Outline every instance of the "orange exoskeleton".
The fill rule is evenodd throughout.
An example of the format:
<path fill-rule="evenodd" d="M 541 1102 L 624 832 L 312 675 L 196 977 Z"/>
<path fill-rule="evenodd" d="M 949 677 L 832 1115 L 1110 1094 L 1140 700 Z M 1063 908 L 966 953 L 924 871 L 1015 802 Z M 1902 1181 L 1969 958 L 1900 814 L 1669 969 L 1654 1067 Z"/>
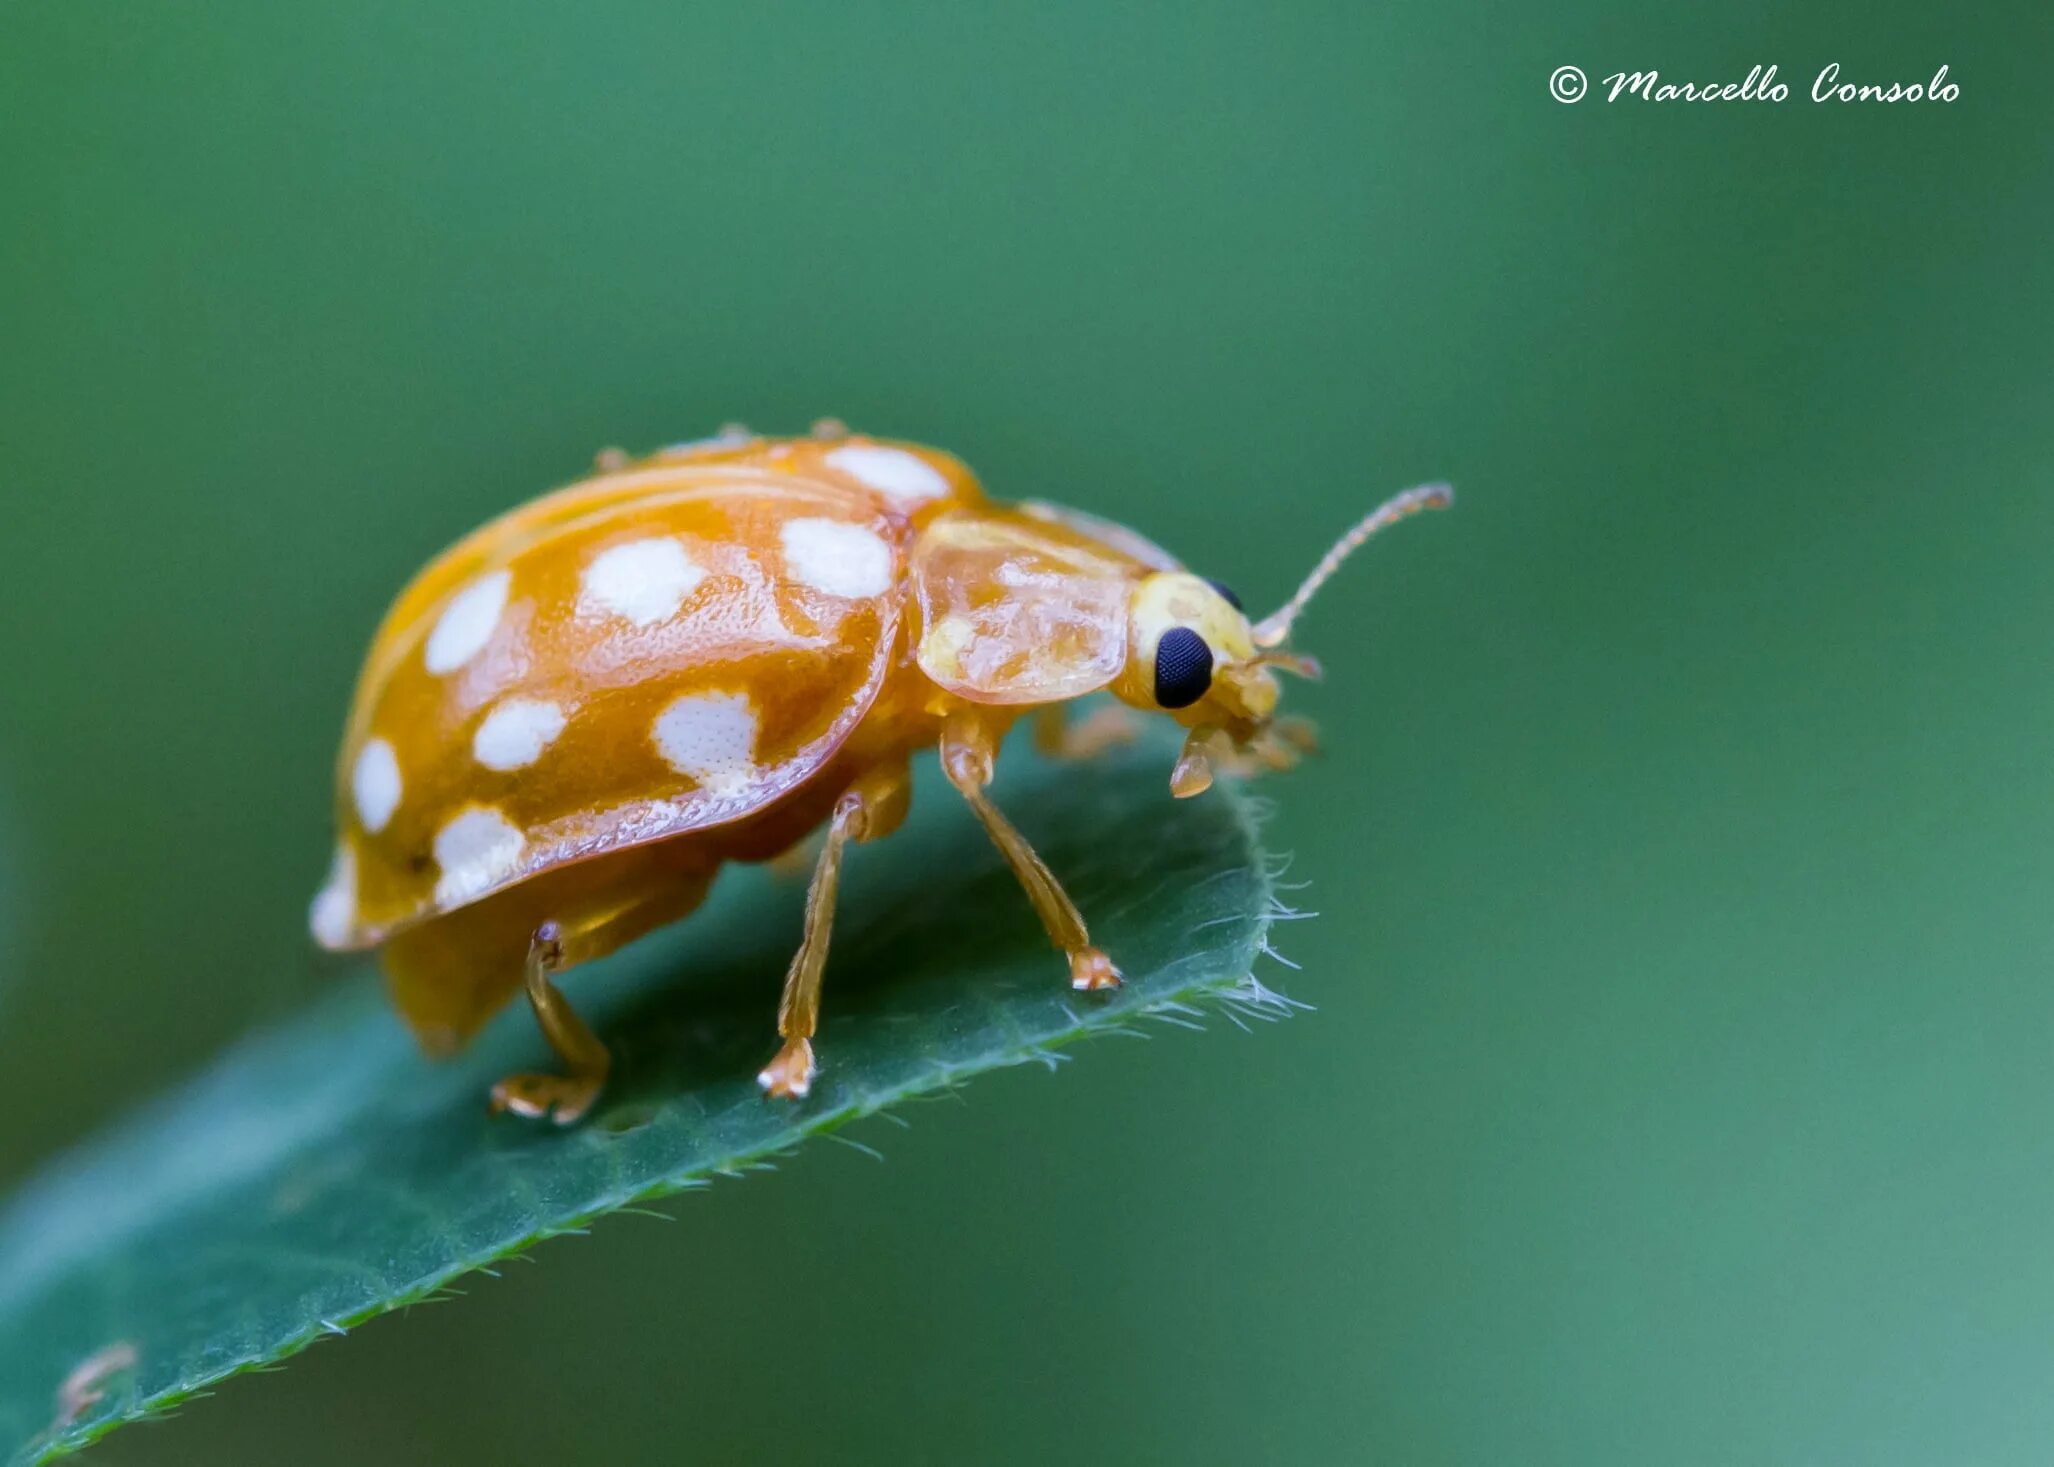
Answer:
<path fill-rule="evenodd" d="M 377 632 L 360 678 L 338 763 L 339 840 L 330 877 L 310 909 L 314 937 L 331 950 L 382 946 L 393 1001 L 430 1053 L 452 1052 L 522 987 L 564 1072 L 512 1075 L 494 1087 L 493 1107 L 570 1123 L 588 1110 L 607 1077 L 609 1053 L 563 1000 L 553 976 L 694 910 L 724 862 L 775 858 L 826 826 L 777 1020 L 783 1044 L 758 1078 L 771 1096 L 805 1096 L 815 1073 L 813 1038 L 844 846 L 891 834 L 908 808 L 910 755 L 929 746 L 1011 867 L 1080 989 L 1112 988 L 1121 977 L 1047 867 L 986 795 L 1001 735 L 1031 709 L 1044 748 L 1081 754 L 1110 734 L 1099 717 L 1064 730 L 1060 704 L 1105 689 L 1131 708 L 1167 712 L 1189 730 L 1171 785 L 1180 797 L 1206 788 L 1216 768 L 1286 767 L 1309 742 L 1309 729 L 1276 717 L 1278 669 L 1313 674 L 1313 663 L 1281 649 L 1296 614 L 1344 556 L 1384 523 L 1449 499 L 1440 485 L 1401 494 L 1349 531 L 1280 612 L 1251 625 L 1234 597 L 1129 530 L 1072 510 L 990 501 L 962 462 L 935 449 L 856 436 L 827 423 L 810 438 L 764 439 L 736 430 L 634 461 L 608 454 L 594 476 L 507 513 L 441 554 L 400 595 Z"/>

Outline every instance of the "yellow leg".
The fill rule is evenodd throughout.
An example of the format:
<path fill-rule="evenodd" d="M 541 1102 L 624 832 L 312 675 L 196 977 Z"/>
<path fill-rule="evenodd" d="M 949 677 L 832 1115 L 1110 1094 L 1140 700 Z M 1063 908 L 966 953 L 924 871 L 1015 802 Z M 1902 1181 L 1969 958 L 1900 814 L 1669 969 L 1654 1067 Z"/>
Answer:
<path fill-rule="evenodd" d="M 940 751 L 942 766 L 949 780 L 964 797 L 1019 880 L 1054 946 L 1063 952 L 1069 961 L 1072 987 L 1082 990 L 1106 989 L 1119 985 L 1121 975 L 1104 952 L 1091 944 L 1084 921 L 1044 862 L 984 793 L 992 777 L 998 736 L 991 724 L 972 712 L 951 715 L 943 730 Z"/>
<path fill-rule="evenodd" d="M 562 934 L 556 922 L 545 922 L 536 930 L 530 942 L 525 969 L 526 992 L 542 1033 L 565 1066 L 566 1074 L 520 1073 L 499 1080 L 490 1095 L 493 1112 L 509 1111 L 528 1118 L 552 1117 L 558 1125 L 569 1125 L 583 1117 L 599 1094 L 610 1068 L 610 1054 L 567 1003 L 549 977 L 563 959 Z"/>
<path fill-rule="evenodd" d="M 1107 703 L 1094 708 L 1074 723 L 1068 720 L 1064 704 L 1047 704 L 1036 711 L 1032 727 L 1035 748 L 1045 756 L 1064 759 L 1090 759 L 1117 746 L 1133 742 L 1139 734 L 1139 720 L 1134 711 L 1119 703 Z"/>
<path fill-rule="evenodd" d="M 784 1044 L 757 1078 L 765 1093 L 776 1098 L 800 1098 L 807 1094 L 817 1070 L 810 1041 L 817 1028 L 821 991 L 838 889 L 843 850 L 848 841 L 866 842 L 890 834 L 903 822 L 911 797 L 910 771 L 902 762 L 864 774 L 837 800 L 807 895 L 803 940 L 788 969 L 777 1020 Z"/>

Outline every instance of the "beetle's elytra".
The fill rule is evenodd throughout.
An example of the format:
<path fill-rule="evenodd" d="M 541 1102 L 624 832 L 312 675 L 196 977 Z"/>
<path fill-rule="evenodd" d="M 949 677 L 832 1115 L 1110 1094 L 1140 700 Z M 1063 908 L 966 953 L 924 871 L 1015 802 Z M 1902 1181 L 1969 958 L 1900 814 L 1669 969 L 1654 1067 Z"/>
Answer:
<path fill-rule="evenodd" d="M 1044 748 L 1084 754 L 1108 732 L 1098 719 L 1064 730 L 1061 703 L 1104 689 L 1132 708 L 1168 713 L 1190 731 L 1170 783 L 1179 797 L 1206 789 L 1216 768 L 1286 767 L 1310 741 L 1304 725 L 1275 718 L 1278 670 L 1316 670 L 1281 646 L 1310 593 L 1372 532 L 1412 511 L 1449 502 L 1442 485 L 1397 496 L 1342 537 L 1284 609 L 1252 625 L 1226 588 L 1192 574 L 1134 531 L 1050 504 L 993 502 L 962 462 L 936 449 L 851 435 L 829 423 L 807 438 L 758 438 L 736 430 L 635 461 L 604 455 L 598 474 L 491 521 L 439 556 L 402 592 L 377 631 L 359 681 L 337 766 L 339 841 L 329 879 L 310 909 L 314 937 L 331 950 L 382 947 L 394 1002 L 428 1051 L 452 1052 L 522 985 L 564 1073 L 512 1075 L 493 1088 L 493 1107 L 569 1123 L 586 1112 L 606 1079 L 608 1053 L 565 1002 L 552 977 L 695 909 L 724 861 L 770 859 L 827 825 L 777 1020 L 784 1044 L 758 1078 L 771 1096 L 805 1096 L 814 1075 L 813 1035 L 844 846 L 889 835 L 907 811 L 910 755 L 929 746 L 1014 871 L 1080 990 L 1114 987 L 1120 976 L 1054 877 L 985 793 L 1001 735 L 1031 708 Z"/>

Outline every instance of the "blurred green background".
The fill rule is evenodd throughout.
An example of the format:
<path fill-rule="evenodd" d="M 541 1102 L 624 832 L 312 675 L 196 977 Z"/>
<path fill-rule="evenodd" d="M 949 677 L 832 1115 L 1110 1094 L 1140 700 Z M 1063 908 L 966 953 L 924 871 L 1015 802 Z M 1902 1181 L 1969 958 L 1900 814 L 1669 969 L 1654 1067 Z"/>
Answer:
<path fill-rule="evenodd" d="M 1269 1030 L 1092 1046 L 1060 1076 L 1010 1073 L 863 1137 L 889 1160 L 816 1145 L 778 1173 L 675 1202 L 676 1224 L 617 1219 L 451 1304 L 384 1321 L 97 1450 L 102 1462 L 730 1462 L 2043 1463 L 2054 1448 L 2054 777 L 2054 437 L 2052 29 L 2040 5 L 1946 13 L 1918 5 L 1106 6 L 262 3 L 14 0 L 0 11 L 0 870 L 0 1178 L 10 1179 L 330 981 L 306 952 L 303 908 L 327 861 L 329 764 L 357 658 L 386 599 L 425 556 L 488 514 L 577 473 L 602 444 L 647 448 L 734 420 L 791 432 L 822 413 L 961 452 L 1000 494 L 1057 497 L 1137 525 L 1267 608 L 1360 508 L 1406 482 L 1451 477 L 1463 502 L 1366 552 L 1301 625 L 1330 681 L 1291 695 L 1327 729 L 1329 757 L 1266 789 L 1313 920 L 1282 928 L 1275 982 L 1320 1012 Z M 1773 61 L 1794 93 L 1782 106 L 1552 102 L 1557 65 L 1732 80 Z M 1859 81 L 1954 76 L 1951 106 L 1812 106 L 1803 93 L 1829 60 Z"/>

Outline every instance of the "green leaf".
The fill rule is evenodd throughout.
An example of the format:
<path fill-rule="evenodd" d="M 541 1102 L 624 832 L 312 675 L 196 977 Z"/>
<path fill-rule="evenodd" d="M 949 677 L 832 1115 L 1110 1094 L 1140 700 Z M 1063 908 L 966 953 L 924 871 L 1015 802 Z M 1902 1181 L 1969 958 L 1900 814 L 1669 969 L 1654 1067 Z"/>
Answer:
<path fill-rule="evenodd" d="M 461 1275 L 615 1208 L 744 1171 L 806 1138 L 996 1066 L 1056 1059 L 1055 1047 L 1153 1015 L 1187 1023 L 1200 999 L 1273 1014 L 1281 1003 L 1251 978 L 1274 898 L 1245 795 L 1232 788 L 1177 802 L 1166 791 L 1169 748 L 1154 741 L 1097 762 L 1056 766 L 1014 753 L 996 792 L 1068 887 L 1129 980 L 1112 995 L 1074 994 L 1017 887 L 954 794 L 924 769 L 914 819 L 891 841 L 851 851 L 828 978 L 820 1082 L 797 1106 L 766 1101 L 752 1077 L 774 1048 L 774 1013 L 783 971 L 796 942 L 803 885 L 754 868 L 729 873 L 705 910 L 623 957 L 570 975 L 566 992 L 617 1050 L 616 1078 L 590 1122 L 568 1132 L 486 1114 L 483 1097 L 495 1076 L 546 1059 L 526 1012 L 509 1012 L 459 1060 L 436 1066 L 421 1058 L 368 975 L 350 979 L 297 1021 L 240 1042 L 200 1077 L 30 1181 L 0 1215 L 0 1447 L 16 1462 L 47 1460 L 220 1380 L 433 1293 Z M 127 1345 L 134 1364 L 105 1372 L 100 1398 L 67 1423 L 55 1421 L 58 1385 L 94 1356 L 120 1366 Z M 167 969 L 160 981 L 205 981 Z"/>

